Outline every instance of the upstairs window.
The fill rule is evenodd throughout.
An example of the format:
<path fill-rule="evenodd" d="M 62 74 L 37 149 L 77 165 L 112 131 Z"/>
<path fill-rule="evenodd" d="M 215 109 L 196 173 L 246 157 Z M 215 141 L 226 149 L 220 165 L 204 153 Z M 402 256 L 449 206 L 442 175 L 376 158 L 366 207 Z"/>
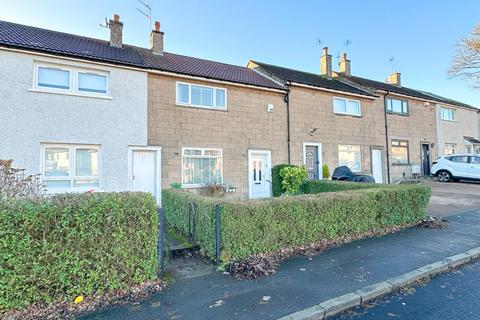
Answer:
<path fill-rule="evenodd" d="M 333 109 L 334 113 L 339 114 L 344 114 L 357 116 L 361 116 L 361 108 L 360 101 L 358 100 L 347 99 L 343 98 L 335 97 L 333 99 Z"/>
<path fill-rule="evenodd" d="M 71 81 L 70 70 L 63 69 L 51 67 L 38 67 L 37 76 L 37 86 L 40 87 L 50 88 L 57 89 L 66 90 L 70 90 L 70 83 Z"/>
<path fill-rule="evenodd" d="M 455 119 L 455 111 L 454 109 L 444 108 L 442 107 L 440 110 L 440 115 L 442 120 L 450 121 L 454 121 Z"/>
<path fill-rule="evenodd" d="M 107 76 L 102 74 L 91 73 L 83 72 L 78 72 L 78 91 L 94 93 L 107 94 Z"/>
<path fill-rule="evenodd" d="M 57 93 L 96 96 L 107 96 L 109 92 L 109 73 L 107 72 L 86 69 L 70 66 L 61 66 L 45 63 L 37 63 L 35 70 L 35 81 L 34 86 L 36 90 Z"/>
<path fill-rule="evenodd" d="M 177 82 L 177 104 L 182 105 L 192 106 L 205 108 L 220 109 L 226 109 L 227 104 L 227 100 L 226 96 L 227 94 L 226 89 L 183 83 Z"/>
<path fill-rule="evenodd" d="M 391 98 L 387 98 L 387 112 L 392 113 L 406 115 L 408 115 L 408 101 L 406 100 L 397 99 Z"/>

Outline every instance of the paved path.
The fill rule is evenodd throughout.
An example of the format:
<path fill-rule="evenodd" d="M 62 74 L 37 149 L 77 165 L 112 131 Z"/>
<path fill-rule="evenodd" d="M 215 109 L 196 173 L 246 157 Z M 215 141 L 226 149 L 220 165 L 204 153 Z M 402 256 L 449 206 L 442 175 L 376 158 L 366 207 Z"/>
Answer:
<path fill-rule="evenodd" d="M 417 268 L 455 254 L 480 246 L 480 208 L 463 214 L 449 217 L 449 229 L 439 230 L 413 228 L 382 237 L 357 241 L 340 247 L 328 250 L 312 258 L 302 257 L 291 259 L 283 263 L 275 275 L 262 279 L 253 281 L 237 281 L 219 272 L 213 272 L 196 277 L 187 277 L 178 279 L 172 283 L 163 291 L 138 306 L 128 305 L 92 314 L 85 319 L 275 319 L 371 284 L 405 273 Z M 262 301 L 263 296 L 270 296 L 269 302 Z"/>
<path fill-rule="evenodd" d="M 354 309 L 332 319 L 333 320 L 344 320 L 348 319 L 355 320 L 414 319 L 430 320 L 449 319 L 467 320 L 476 319 L 480 319 L 479 289 L 480 283 L 480 262 L 478 261 L 460 269 L 434 277 L 430 282 L 396 293 L 388 295 L 366 308 L 362 307 Z"/>

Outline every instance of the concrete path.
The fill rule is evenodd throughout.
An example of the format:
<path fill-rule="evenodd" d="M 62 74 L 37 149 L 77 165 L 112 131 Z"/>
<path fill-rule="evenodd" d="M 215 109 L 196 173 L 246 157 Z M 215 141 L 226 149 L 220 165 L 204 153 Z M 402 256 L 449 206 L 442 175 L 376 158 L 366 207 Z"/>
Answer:
<path fill-rule="evenodd" d="M 91 314 L 84 319 L 275 319 L 341 295 L 410 271 L 452 255 L 480 246 L 480 208 L 458 215 L 449 217 L 449 228 L 445 230 L 437 230 L 413 228 L 382 237 L 357 241 L 340 247 L 328 250 L 312 258 L 302 257 L 291 259 L 283 263 L 275 275 L 262 279 L 253 281 L 237 281 L 219 272 L 214 272 L 195 277 L 186 277 L 178 278 L 163 291 L 137 306 L 128 305 Z"/>
<path fill-rule="evenodd" d="M 480 318 L 480 304 L 478 303 L 480 279 L 480 261 L 465 266 L 457 270 L 435 277 L 430 281 L 417 286 L 407 288 L 398 293 L 390 294 L 378 300 L 366 307 L 361 307 L 353 309 L 331 319 L 334 320 L 373 320 L 396 319 L 417 319 L 428 320 L 449 319 L 468 320 Z"/>

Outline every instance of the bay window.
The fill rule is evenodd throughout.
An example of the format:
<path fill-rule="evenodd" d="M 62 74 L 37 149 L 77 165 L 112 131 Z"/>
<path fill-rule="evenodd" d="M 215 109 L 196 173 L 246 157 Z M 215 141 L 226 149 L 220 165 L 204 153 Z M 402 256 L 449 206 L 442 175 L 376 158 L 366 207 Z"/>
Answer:
<path fill-rule="evenodd" d="M 221 149 L 193 148 L 183 148 L 182 153 L 182 186 L 187 187 L 196 187 L 208 184 L 221 184 L 223 181 L 222 170 L 223 172 L 223 157 Z"/>

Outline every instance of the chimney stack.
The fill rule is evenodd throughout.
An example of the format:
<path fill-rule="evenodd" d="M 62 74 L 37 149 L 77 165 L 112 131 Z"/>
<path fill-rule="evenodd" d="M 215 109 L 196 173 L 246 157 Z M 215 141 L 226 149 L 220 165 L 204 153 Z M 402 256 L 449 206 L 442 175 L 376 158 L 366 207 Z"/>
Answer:
<path fill-rule="evenodd" d="M 323 50 L 323 54 L 320 59 L 320 62 L 321 66 L 320 71 L 321 75 L 326 77 L 327 78 L 331 78 L 332 76 L 332 59 L 331 55 L 328 54 L 328 47 L 324 47 Z"/>
<path fill-rule="evenodd" d="M 399 86 L 400 88 L 401 84 L 401 73 L 395 71 L 388 77 L 387 82 L 393 85 Z"/>
<path fill-rule="evenodd" d="M 339 63 L 339 73 L 342 73 L 343 75 L 350 76 L 351 74 L 351 61 L 347 59 L 347 54 L 344 52 Z"/>
<path fill-rule="evenodd" d="M 160 23 L 159 21 L 155 21 L 154 28 L 151 32 L 150 37 L 150 43 L 151 51 L 155 54 L 163 55 L 164 53 L 164 32 L 160 31 Z"/>
<path fill-rule="evenodd" d="M 123 24 L 120 20 L 120 18 L 118 14 L 114 14 L 113 19 L 114 20 L 110 19 L 108 24 L 110 29 L 110 45 L 114 47 L 118 47 L 121 48 L 122 46 L 122 38 Z"/>

